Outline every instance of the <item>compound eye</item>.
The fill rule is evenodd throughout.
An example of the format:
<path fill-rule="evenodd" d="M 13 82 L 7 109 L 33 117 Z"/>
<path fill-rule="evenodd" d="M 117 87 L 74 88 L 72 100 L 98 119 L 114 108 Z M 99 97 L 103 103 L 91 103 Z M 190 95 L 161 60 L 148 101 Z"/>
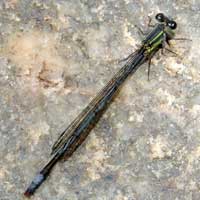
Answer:
<path fill-rule="evenodd" d="M 177 25 L 178 24 L 174 21 L 169 21 L 168 23 L 167 21 L 167 26 L 171 28 L 172 29 L 176 29 Z"/>
<path fill-rule="evenodd" d="M 165 17 L 163 13 L 158 13 L 155 18 L 156 18 L 156 20 L 160 22 L 164 22 L 165 21 Z"/>

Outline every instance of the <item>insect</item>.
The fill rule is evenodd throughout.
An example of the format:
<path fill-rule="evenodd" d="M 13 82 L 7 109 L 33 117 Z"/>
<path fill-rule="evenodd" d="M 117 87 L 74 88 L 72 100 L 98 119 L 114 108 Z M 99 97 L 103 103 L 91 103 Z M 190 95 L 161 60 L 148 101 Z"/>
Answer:
<path fill-rule="evenodd" d="M 109 104 L 124 81 L 140 66 L 145 62 L 148 61 L 148 78 L 149 75 L 151 60 L 155 53 L 164 49 L 166 45 L 170 45 L 170 40 L 174 39 L 175 34 L 175 30 L 177 26 L 176 22 L 166 16 L 162 13 L 158 13 L 155 17 L 158 23 L 154 26 L 153 30 L 149 33 L 143 41 L 140 48 L 126 58 L 126 63 L 113 77 L 106 85 L 89 104 L 68 127 L 66 130 L 64 130 L 52 147 L 52 153 L 51 151 L 52 158 L 35 177 L 23 195 L 30 197 L 35 191 L 42 183 L 46 179 L 56 162 L 62 158 L 67 158 L 80 146 L 87 136 L 92 128 L 101 116 L 106 109 Z M 173 53 L 171 50 L 167 49 L 169 51 Z"/>

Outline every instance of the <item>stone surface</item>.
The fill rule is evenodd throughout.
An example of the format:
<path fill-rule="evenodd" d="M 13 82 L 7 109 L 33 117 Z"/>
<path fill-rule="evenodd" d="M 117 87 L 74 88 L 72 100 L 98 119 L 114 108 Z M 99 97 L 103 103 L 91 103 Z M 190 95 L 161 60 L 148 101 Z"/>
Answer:
<path fill-rule="evenodd" d="M 23 192 L 35 175 L 50 157 L 51 146 L 61 132 L 90 101 L 120 67 L 116 61 L 125 57 L 138 47 L 141 37 L 135 25 L 147 30 L 148 16 L 154 17 L 156 13 L 163 12 L 172 17 L 178 22 L 177 37 L 189 38 L 193 41 L 174 41 L 171 48 L 181 56 L 175 57 L 166 51 L 165 56 L 156 55 L 152 62 L 152 68 L 149 82 L 147 78 L 147 73 L 145 64 L 126 82 L 115 100 L 84 143 L 68 161 L 58 163 L 45 183 L 41 186 L 32 199 L 39 200 L 200 200 L 200 194 L 200 58 L 199 46 L 200 42 L 200 4 L 198 0 L 164 1 L 155 0 L 151 1 L 144 0 L 138 1 L 129 0 L 111 1 L 102 0 L 98 1 L 90 0 L 55 0 L 51 1 L 43 0 L 0 0 L 0 158 L 0 200 L 9 200 L 24 199 Z"/>

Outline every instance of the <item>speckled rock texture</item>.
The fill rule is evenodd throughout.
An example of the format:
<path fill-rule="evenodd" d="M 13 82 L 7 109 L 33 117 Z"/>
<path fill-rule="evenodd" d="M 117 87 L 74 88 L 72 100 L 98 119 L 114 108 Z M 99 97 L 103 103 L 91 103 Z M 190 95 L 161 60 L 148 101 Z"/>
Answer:
<path fill-rule="evenodd" d="M 107 82 L 120 68 L 122 64 L 117 62 L 136 50 L 142 39 L 136 26 L 148 31 L 148 16 L 154 18 L 156 13 L 163 12 L 177 21 L 178 25 L 176 37 L 192 39 L 192 41 L 173 41 L 170 48 L 180 56 L 175 56 L 171 53 L 165 51 L 165 56 L 158 54 L 153 58 L 149 82 L 147 78 L 147 64 L 142 65 L 126 82 L 117 96 L 104 115 L 83 144 L 68 161 L 58 163 L 47 180 L 37 191 L 31 199 L 38 200 L 200 200 L 200 194 L 200 49 L 200 1 L 196 0 L 163 1 L 157 0 L 101 0 L 97 1 L 93 0 L 0 0 L 0 7 L 0 180 L 0 200 L 13 200 L 26 199 L 22 194 L 35 175 L 50 158 L 51 147 L 59 135 Z"/>

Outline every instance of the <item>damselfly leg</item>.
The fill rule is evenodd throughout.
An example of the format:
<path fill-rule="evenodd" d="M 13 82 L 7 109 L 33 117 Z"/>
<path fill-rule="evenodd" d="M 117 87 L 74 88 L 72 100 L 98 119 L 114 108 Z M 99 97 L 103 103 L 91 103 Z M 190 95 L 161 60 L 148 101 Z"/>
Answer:
<path fill-rule="evenodd" d="M 149 58 L 148 65 L 148 82 L 150 80 L 149 77 L 150 77 L 150 73 L 151 63 L 151 58 Z"/>
<path fill-rule="evenodd" d="M 150 23 L 152 22 L 152 19 L 149 15 L 148 17 L 148 25 L 147 23 L 148 27 L 153 27 L 151 28 L 155 27 L 155 24 Z"/>
<path fill-rule="evenodd" d="M 193 41 L 191 39 L 185 38 L 174 38 L 171 40 L 175 40 L 186 41 Z"/>
<path fill-rule="evenodd" d="M 132 53 L 126 57 L 118 61 L 118 63 L 121 63 L 127 61 L 131 58 L 135 56 L 133 55 L 136 55 L 136 52 L 134 52 Z"/>
<path fill-rule="evenodd" d="M 165 48 L 165 50 L 173 54 L 178 57 L 180 57 L 180 55 L 173 51 L 167 48 Z"/>

